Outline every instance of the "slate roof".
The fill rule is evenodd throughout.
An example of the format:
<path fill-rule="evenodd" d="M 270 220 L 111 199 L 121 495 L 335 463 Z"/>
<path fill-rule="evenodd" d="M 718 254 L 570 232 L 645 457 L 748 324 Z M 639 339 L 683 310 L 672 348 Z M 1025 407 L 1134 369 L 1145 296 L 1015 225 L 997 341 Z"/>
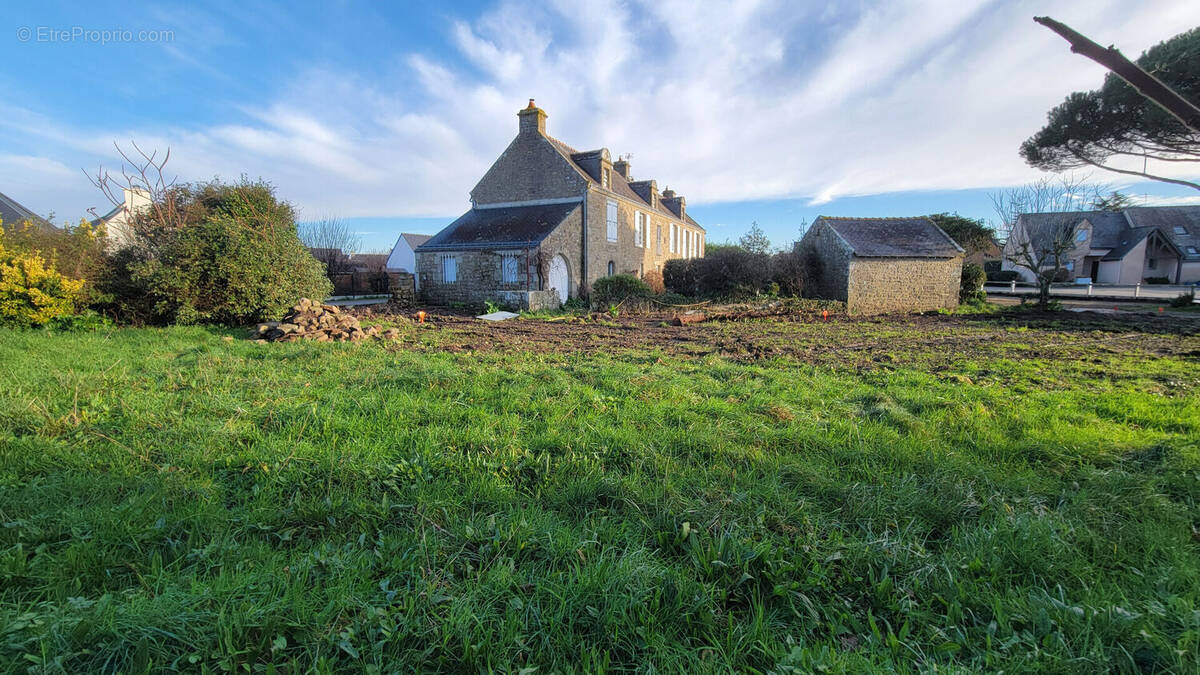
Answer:
<path fill-rule="evenodd" d="M 1200 261 L 1200 254 L 1187 254 L 1188 247 L 1193 247 L 1200 253 L 1200 206 L 1179 206 L 1175 207 L 1136 207 L 1125 209 L 1124 214 L 1132 227 L 1158 227 L 1185 255 L 1184 259 L 1189 262 Z M 1185 233 L 1175 233 L 1175 227 L 1182 227 Z"/>
<path fill-rule="evenodd" d="M 660 198 L 652 209 L 647 201 L 630 187 L 630 182 L 614 169 L 610 176 L 610 190 L 619 196 L 640 204 L 644 208 L 675 220 L 679 220 L 679 216 L 663 205 Z M 550 136 L 544 136 L 560 154 L 572 164 L 573 168 L 592 185 L 601 185 L 594 177 L 580 165 L 578 161 L 599 154 L 601 150 L 596 150 L 581 152 L 562 142 Z M 703 231 L 705 229 L 688 215 L 685 208 L 685 222 Z"/>
<path fill-rule="evenodd" d="M 572 213 L 582 207 L 580 202 L 493 208 L 475 208 L 468 211 L 419 247 L 422 252 L 534 246 L 547 236 Z"/>
<path fill-rule="evenodd" d="M 6 225 L 13 226 L 27 220 L 32 221 L 34 225 L 44 229 L 56 229 L 52 224 L 2 193 L 0 193 L 0 217 Z"/>
<path fill-rule="evenodd" d="M 1051 212 L 1020 214 L 1019 218 L 1024 221 L 1026 227 L 1037 231 L 1047 225 L 1061 225 L 1064 216 L 1070 216 L 1072 226 L 1086 219 L 1092 226 L 1092 237 L 1090 245 L 1092 248 L 1111 249 L 1122 245 L 1130 226 L 1122 212 L 1106 211 L 1082 211 L 1073 213 Z"/>
<path fill-rule="evenodd" d="M 820 216 L 814 224 L 824 222 L 847 243 L 856 257 L 896 257 L 951 258 L 963 254 L 963 249 L 950 237 L 929 219 L 924 217 L 902 218 L 845 218 Z"/>
<path fill-rule="evenodd" d="M 1074 213 L 1043 213 L 1023 214 L 1019 216 L 1025 227 L 1037 228 L 1041 225 L 1060 223 L 1064 215 L 1071 216 L 1073 225 L 1085 219 L 1092 225 L 1092 237 L 1089 244 L 1090 249 L 1110 249 L 1104 256 L 1103 260 L 1120 260 L 1156 228 L 1183 253 L 1185 262 L 1200 262 L 1200 206 L 1165 206 L 1161 207 L 1130 207 L 1118 212 L 1108 211 L 1086 211 Z M 1188 247 L 1194 247 L 1199 253 L 1187 254 Z M 1174 232 L 1176 227 L 1183 227 L 1183 233 Z"/>
<path fill-rule="evenodd" d="M 1121 240 L 1118 245 L 1113 248 L 1101 259 L 1107 261 L 1121 260 L 1141 242 L 1157 228 L 1151 227 L 1140 227 L 1131 229 L 1127 228 Z"/>
<path fill-rule="evenodd" d="M 431 239 L 432 235 L 408 233 L 402 233 L 401 236 L 407 243 L 411 249 L 415 250 L 418 246 L 422 245 Z"/>

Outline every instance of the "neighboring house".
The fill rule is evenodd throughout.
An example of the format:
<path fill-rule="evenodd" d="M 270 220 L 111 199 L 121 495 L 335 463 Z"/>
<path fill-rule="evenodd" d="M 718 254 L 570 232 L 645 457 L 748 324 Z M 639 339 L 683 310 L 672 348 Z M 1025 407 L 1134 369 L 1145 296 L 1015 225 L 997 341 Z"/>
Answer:
<path fill-rule="evenodd" d="M 815 257 L 814 278 L 810 279 L 806 293 L 816 297 L 846 302 L 850 314 L 872 314 L 896 311 L 926 311 L 957 306 L 964 249 L 928 218 L 838 218 L 822 216 L 816 219 L 797 246 L 802 255 Z"/>
<path fill-rule="evenodd" d="M 965 262 L 970 262 L 983 267 L 989 262 L 996 264 L 1000 262 L 1003 256 L 1003 250 L 1001 246 L 994 238 L 990 238 L 989 243 L 983 248 L 973 251 L 965 257 Z"/>
<path fill-rule="evenodd" d="M 109 250 L 117 250 L 133 242 L 133 236 L 131 219 L 133 215 L 144 211 L 151 207 L 152 201 L 149 192 L 140 188 L 124 188 L 123 193 L 124 201 L 102 216 L 91 221 L 92 225 L 104 225 L 107 233 L 107 246 Z"/>
<path fill-rule="evenodd" d="M 38 228 L 45 230 L 53 230 L 57 228 L 43 218 L 37 215 L 19 203 L 0 192 L 0 218 L 5 226 L 14 227 L 28 221 Z"/>
<path fill-rule="evenodd" d="M 398 238 L 389 255 L 386 262 L 386 269 L 390 272 L 402 272 L 417 275 L 415 249 L 431 239 L 431 235 L 408 233 L 402 233 Z M 416 288 L 419 290 L 419 283 Z"/>
<path fill-rule="evenodd" d="M 1014 255 L 1028 232 L 1047 227 L 1069 225 L 1075 228 L 1075 245 L 1066 255 L 1067 280 L 1088 279 L 1096 283 L 1113 284 L 1137 284 L 1148 278 L 1165 278 L 1172 283 L 1188 283 L 1200 280 L 1200 206 L 1133 207 L 1117 211 L 1093 211 L 1073 213 L 1048 213 L 1020 214 L 1006 243 L 1003 270 L 1016 270 L 1023 280 L 1034 281 L 1033 272 L 1011 262 L 1007 256 Z"/>
<path fill-rule="evenodd" d="M 385 253 L 356 253 L 349 256 L 349 262 L 352 273 L 360 273 L 385 272 L 389 254 Z"/>
<path fill-rule="evenodd" d="M 531 101 L 519 114 L 518 134 L 470 193 L 473 208 L 416 249 L 419 287 L 430 302 L 497 300 L 524 307 L 554 305 L 585 292 L 600 277 L 621 273 L 640 275 L 662 267 L 668 259 L 703 256 L 705 230 L 687 214 L 685 198 L 668 189 L 660 194 L 655 180 L 633 181 L 628 160 L 612 161 L 606 148 L 581 153 L 546 134 L 546 114 Z"/>

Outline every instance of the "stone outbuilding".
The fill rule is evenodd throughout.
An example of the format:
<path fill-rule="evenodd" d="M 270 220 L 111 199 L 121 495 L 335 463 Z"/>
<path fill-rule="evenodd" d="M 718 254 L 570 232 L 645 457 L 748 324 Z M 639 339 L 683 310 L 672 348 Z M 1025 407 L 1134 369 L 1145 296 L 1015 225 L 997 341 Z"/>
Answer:
<path fill-rule="evenodd" d="M 892 312 L 925 311 L 957 307 L 964 250 L 929 218 L 842 218 L 821 216 L 815 220 L 797 247 L 801 254 L 813 259 L 813 278 L 809 280 L 806 294 L 819 298 L 844 301 L 850 314 L 874 314 Z"/>
<path fill-rule="evenodd" d="M 546 113 L 531 102 L 519 114 L 518 134 L 471 191 L 471 209 L 415 250 L 419 289 L 426 300 L 435 303 L 495 301 L 523 308 L 556 307 L 568 298 L 585 295 L 594 280 L 616 274 L 640 275 L 661 269 L 668 259 L 703 256 L 705 231 L 687 212 L 684 197 L 667 188 L 660 193 L 655 180 L 634 180 L 628 158 L 613 161 L 607 148 L 580 152 L 546 134 Z"/>

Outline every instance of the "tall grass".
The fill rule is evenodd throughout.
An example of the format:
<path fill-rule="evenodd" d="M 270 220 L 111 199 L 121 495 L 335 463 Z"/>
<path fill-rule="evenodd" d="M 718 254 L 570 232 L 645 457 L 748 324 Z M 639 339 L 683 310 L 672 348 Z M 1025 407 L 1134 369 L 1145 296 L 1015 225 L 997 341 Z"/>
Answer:
<path fill-rule="evenodd" d="M 896 354 L 889 367 L 870 370 L 818 367 L 783 359 L 752 364 L 641 351 L 589 356 L 533 353 L 420 354 L 369 344 L 254 344 L 191 328 L 62 335 L 0 331 L 0 661 L 6 669 L 58 672 L 171 670 L 402 671 L 745 671 L 986 670 L 1195 672 L 1200 666 L 1200 508 L 1200 368 L 1193 359 L 1100 348 L 1084 362 L 961 357 L 952 371 L 933 372 Z M 1011 333 L 1013 343 L 1055 339 L 1049 330 Z M 903 333 L 917 328 L 865 323 L 855 329 Z"/>

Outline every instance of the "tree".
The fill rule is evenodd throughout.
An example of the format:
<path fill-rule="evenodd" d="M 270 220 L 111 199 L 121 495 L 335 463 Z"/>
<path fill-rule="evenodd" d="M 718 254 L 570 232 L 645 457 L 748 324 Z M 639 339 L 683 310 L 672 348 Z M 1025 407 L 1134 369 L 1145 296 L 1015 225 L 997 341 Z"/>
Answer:
<path fill-rule="evenodd" d="M 299 240 L 292 205 L 278 199 L 269 183 L 244 179 L 232 184 L 213 182 L 181 185 L 163 174 L 169 154 L 145 153 L 136 147 L 137 156 L 121 155 L 134 166 L 129 171 L 123 164 L 120 179 L 101 168 L 92 181 L 116 204 L 126 189 L 144 189 L 152 199 L 149 208 L 130 216 L 130 242 L 113 255 L 99 284 L 111 299 L 109 307 L 126 321 L 157 323 L 216 323 L 237 324 L 279 318 L 302 297 L 325 298 L 332 289 L 319 264 Z"/>
<path fill-rule="evenodd" d="M 1112 191 L 1108 196 L 1101 196 L 1093 200 L 1091 207 L 1096 210 L 1118 212 L 1135 205 L 1133 201 L 1129 196 L 1117 191 Z"/>
<path fill-rule="evenodd" d="M 301 239 L 310 249 L 312 253 L 325 267 L 327 277 L 332 281 L 338 276 L 352 272 L 353 268 L 349 256 L 359 247 L 361 240 L 348 223 L 336 217 L 327 216 L 317 221 L 303 225 L 299 230 Z"/>
<path fill-rule="evenodd" d="M 1008 234 L 1004 249 L 1005 260 L 1031 272 L 1038 286 L 1038 306 L 1044 309 L 1048 306 L 1051 284 L 1066 271 L 1066 264 L 1073 258 L 1071 254 L 1078 245 L 1076 238 L 1081 219 L 1078 212 L 1089 208 L 1095 200 L 1102 197 L 1101 189 L 1076 176 L 1061 176 L 1056 179 L 1045 178 L 1030 184 L 991 194 L 992 203 Z M 1036 220 L 1024 219 L 1025 227 L 1016 227 L 1021 214 L 1040 214 Z"/>
<path fill-rule="evenodd" d="M 969 257 L 973 254 L 990 249 L 994 242 L 996 233 L 994 229 L 986 225 L 984 221 L 969 218 L 956 214 L 941 213 L 927 216 L 965 250 L 965 255 Z"/>
<path fill-rule="evenodd" d="M 1072 93 L 1059 105 L 1049 112 L 1046 126 L 1022 144 L 1020 153 L 1027 163 L 1039 169 L 1054 171 L 1090 166 L 1117 173 L 1200 189 L 1200 183 L 1148 172 L 1148 159 L 1172 164 L 1200 162 L 1200 109 L 1194 105 L 1200 98 L 1200 27 L 1180 34 L 1153 47 L 1132 63 L 1113 48 L 1105 49 L 1052 19 L 1039 20 L 1072 42 L 1072 50 L 1086 55 L 1113 70 L 1098 90 Z M 1109 161 L 1123 158 L 1142 161 L 1143 170 L 1112 166 Z"/>
<path fill-rule="evenodd" d="M 759 225 L 754 220 L 749 231 L 739 239 L 739 246 L 749 252 L 757 254 L 766 254 L 770 252 L 771 243 Z"/>
<path fill-rule="evenodd" d="M 1092 203 L 1102 198 L 1108 187 L 1103 185 L 1089 183 L 1087 176 L 1078 176 L 1074 174 L 1063 174 L 1056 176 L 1048 176 L 1024 185 L 991 193 L 988 196 L 1000 221 L 997 234 L 1002 239 L 1007 239 L 1019 215 L 1025 213 L 1072 212 L 1084 210 Z"/>

